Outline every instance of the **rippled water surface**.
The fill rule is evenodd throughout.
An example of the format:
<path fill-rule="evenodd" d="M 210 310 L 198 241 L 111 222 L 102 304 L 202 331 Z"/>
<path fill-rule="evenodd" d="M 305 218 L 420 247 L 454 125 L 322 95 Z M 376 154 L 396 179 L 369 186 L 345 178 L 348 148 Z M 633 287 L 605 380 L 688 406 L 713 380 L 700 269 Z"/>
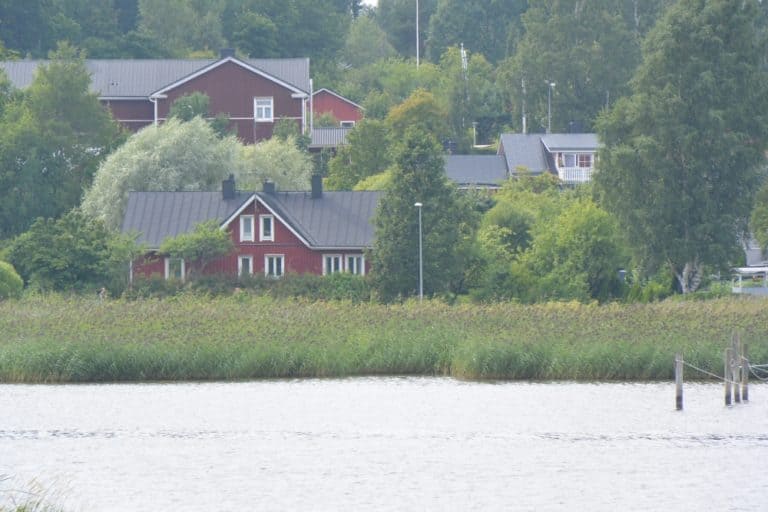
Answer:
<path fill-rule="evenodd" d="M 81 385 L 0 385 L 0 491 L 0 505 L 24 497 L 18 490 L 42 487 L 55 495 L 56 504 L 73 511 L 374 510 L 592 510 L 647 511 L 764 510 L 768 507 L 768 386 L 751 386 L 751 403 L 727 408 L 722 405 L 722 388 L 713 384 L 685 384 L 685 411 L 675 413 L 673 384 L 469 383 L 443 378 L 358 378 L 338 380 L 310 380 L 219 383 Z"/>

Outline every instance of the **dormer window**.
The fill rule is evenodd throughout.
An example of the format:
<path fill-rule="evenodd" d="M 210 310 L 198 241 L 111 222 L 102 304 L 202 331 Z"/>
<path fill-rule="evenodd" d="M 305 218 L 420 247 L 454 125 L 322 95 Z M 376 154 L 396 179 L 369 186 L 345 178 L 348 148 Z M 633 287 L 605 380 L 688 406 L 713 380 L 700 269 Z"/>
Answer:
<path fill-rule="evenodd" d="M 593 153 L 557 153 L 557 166 L 560 168 L 593 168 Z"/>
<path fill-rule="evenodd" d="M 272 215 L 260 215 L 260 228 L 259 241 L 274 241 L 274 224 Z"/>

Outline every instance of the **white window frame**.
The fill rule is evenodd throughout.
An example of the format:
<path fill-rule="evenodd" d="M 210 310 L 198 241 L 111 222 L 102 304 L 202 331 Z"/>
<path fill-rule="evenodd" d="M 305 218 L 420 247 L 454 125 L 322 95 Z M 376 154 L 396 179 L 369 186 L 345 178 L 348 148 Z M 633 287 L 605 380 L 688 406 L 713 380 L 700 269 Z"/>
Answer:
<path fill-rule="evenodd" d="M 264 259 L 264 273 L 265 277 L 277 279 L 281 277 L 285 274 L 285 256 L 282 254 L 265 254 Z M 270 270 L 269 265 L 270 259 L 275 259 L 276 261 L 280 260 L 280 274 L 270 274 Z"/>
<path fill-rule="evenodd" d="M 329 253 L 327 254 L 323 254 L 323 275 L 330 275 L 328 274 L 343 272 L 344 270 L 344 259 L 341 254 Z M 338 269 L 328 268 L 328 258 L 338 259 Z"/>
<path fill-rule="evenodd" d="M 349 121 L 340 121 L 339 126 L 342 128 L 352 128 L 356 125 L 356 121 L 352 120 L 347 120 Z"/>
<path fill-rule="evenodd" d="M 255 221 L 254 223 L 255 218 L 254 215 L 240 215 L 240 242 L 251 242 L 255 241 Z M 250 223 L 250 233 L 251 234 L 247 235 L 244 227 Z"/>
<path fill-rule="evenodd" d="M 274 241 L 275 235 L 275 224 L 273 215 L 263 214 L 265 215 L 259 215 L 259 241 Z M 270 232 L 267 236 L 265 233 L 264 226 L 265 220 L 269 220 Z"/>
<path fill-rule="evenodd" d="M 254 122 L 274 122 L 274 97 L 254 97 Z"/>
<path fill-rule="evenodd" d="M 345 270 L 351 274 L 365 276 L 365 259 L 364 255 L 360 254 L 350 254 L 345 256 Z M 352 265 L 350 265 L 350 261 L 359 261 L 359 267 L 356 272 L 353 272 Z"/>
<path fill-rule="evenodd" d="M 184 258 L 177 258 L 165 257 L 164 262 L 164 276 L 165 280 L 177 279 L 176 277 L 170 275 L 171 265 L 171 261 L 180 261 L 180 274 L 181 272 L 180 280 L 184 282 L 186 271 Z"/>
<path fill-rule="evenodd" d="M 239 255 L 238 258 L 238 276 L 248 275 L 249 276 L 253 274 L 253 255 Z"/>

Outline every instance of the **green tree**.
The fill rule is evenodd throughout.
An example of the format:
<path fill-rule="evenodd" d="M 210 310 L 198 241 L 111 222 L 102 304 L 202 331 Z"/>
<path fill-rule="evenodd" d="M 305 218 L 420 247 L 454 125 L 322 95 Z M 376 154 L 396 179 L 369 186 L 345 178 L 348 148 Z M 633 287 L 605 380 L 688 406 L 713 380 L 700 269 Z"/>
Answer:
<path fill-rule="evenodd" d="M 177 118 L 183 121 L 189 121 L 195 117 L 199 116 L 206 120 L 209 114 L 209 106 L 210 98 L 204 93 L 198 92 L 195 92 L 181 96 L 170 105 L 169 117 Z"/>
<path fill-rule="evenodd" d="M 356 18 L 352 23 L 343 47 L 340 53 L 341 59 L 344 63 L 353 67 L 363 67 L 373 62 L 396 56 L 397 52 L 388 41 L 386 35 L 372 17 L 363 15 Z"/>
<path fill-rule="evenodd" d="M 23 289 L 23 280 L 17 273 L 12 265 L 4 261 L 0 261 L 0 300 L 20 297 Z"/>
<path fill-rule="evenodd" d="M 766 74 L 761 67 L 764 49 L 756 36 L 755 23 L 757 5 L 755 1 L 735 3 L 727 0 L 681 0 L 670 8 L 645 40 L 642 63 L 632 81 L 633 95 L 617 103 L 600 121 L 598 128 L 604 146 L 596 179 L 605 206 L 623 225 L 641 268 L 651 272 L 663 267 L 676 275 L 681 292 L 695 291 L 700 284 L 705 263 L 719 267 L 733 260 L 742 226 L 748 217 L 753 196 L 758 184 L 758 165 L 764 161 L 768 123 L 768 100 Z"/>
<path fill-rule="evenodd" d="M 17 237 L 10 246 L 9 257 L 10 261 L 29 285 L 42 290 L 81 290 L 91 288 L 98 288 L 114 282 L 116 275 L 127 274 L 130 251 L 119 253 L 125 258 L 117 265 L 112 251 L 113 247 L 135 247 L 129 237 L 121 237 L 108 231 L 102 223 L 87 216 L 76 210 L 72 210 L 58 219 L 49 219 L 38 218 L 28 231 Z"/>
<path fill-rule="evenodd" d="M 273 181 L 279 190 L 308 190 L 313 169 L 313 162 L 308 153 L 300 149 L 293 136 L 283 140 L 277 137 L 272 138 L 253 145 L 241 146 L 239 157 L 235 169 L 239 184 L 242 188 L 254 190 L 260 189 L 265 180 Z"/>
<path fill-rule="evenodd" d="M 448 48 L 463 43 L 475 53 L 483 55 L 493 62 L 497 62 L 511 54 L 513 41 L 509 40 L 521 32 L 520 16 L 528 7 L 528 0 L 438 0 L 436 10 L 429 20 L 429 36 L 427 42 L 427 51 L 431 60 L 437 62 Z"/>
<path fill-rule="evenodd" d="M 224 40 L 221 21 L 225 6 L 224 0 L 139 0 L 139 31 L 156 42 L 176 57 L 185 57 L 196 51 L 206 50 L 213 53 L 224 46 Z"/>
<path fill-rule="evenodd" d="M 189 262 L 187 269 L 187 278 L 197 272 L 203 273 L 208 263 L 219 257 L 226 255 L 232 251 L 234 245 L 229 233 L 225 230 L 221 229 L 217 221 L 213 220 L 197 224 L 192 232 L 182 234 L 164 240 L 159 249 L 160 253 L 167 254 L 173 258 L 179 258 Z"/>
<path fill-rule="evenodd" d="M 431 134 L 415 128 L 409 128 L 396 148 L 392 183 L 382 199 L 375 219 L 376 239 L 374 244 L 372 269 L 374 285 L 382 300 L 389 301 L 415 294 L 418 289 L 419 263 L 419 235 L 418 212 L 415 203 L 422 202 L 423 262 L 423 281 L 425 294 L 430 295 L 454 291 L 461 287 L 463 275 L 462 244 L 466 236 L 471 217 L 468 207 L 459 197 L 455 187 L 449 184 L 444 172 L 444 162 L 440 146 Z"/>
<path fill-rule="evenodd" d="M 508 91 L 510 109 L 515 120 L 521 119 L 524 102 L 530 132 L 547 128 L 548 114 L 551 111 L 551 125 L 554 132 L 568 131 L 571 121 L 583 131 L 590 131 L 596 117 L 605 106 L 628 93 L 627 83 L 639 61 L 639 37 L 629 27 L 623 15 L 623 0 L 594 0 L 587 2 L 576 0 L 534 0 L 522 17 L 525 30 L 514 55 L 502 64 L 500 71 L 501 90 Z M 551 92 L 551 110 L 548 110 L 548 83 L 554 83 Z"/>
<path fill-rule="evenodd" d="M 61 46 L 48 63 L 39 66 L 32 84 L 23 94 L 15 95 L 6 105 L 0 121 L 0 238 L 5 238 L 25 231 L 36 217 L 56 217 L 77 205 L 85 188 L 89 186 L 96 168 L 118 138 L 118 127 L 100 104 L 95 94 L 89 91 L 90 77 L 81 55 L 68 46 Z"/>
<path fill-rule="evenodd" d="M 149 126 L 130 137 L 126 143 L 108 156 L 100 166 L 91 186 L 85 193 L 81 207 L 85 213 L 104 222 L 109 229 L 119 230 L 129 191 L 159 191 L 214 190 L 220 187 L 221 181 L 240 166 L 241 146 L 234 137 L 219 138 L 210 125 L 197 116 L 187 123 L 172 118 L 160 126 Z"/>
<path fill-rule="evenodd" d="M 329 188 L 339 190 L 350 190 L 363 179 L 385 171 L 390 165 L 392 161 L 390 154 L 389 131 L 386 124 L 380 120 L 364 119 L 351 130 L 347 137 L 347 145 L 340 147 L 336 154 L 329 163 L 329 170 L 327 184 Z"/>
<path fill-rule="evenodd" d="M 376 14 L 378 22 L 387 35 L 391 43 L 401 56 L 416 57 L 416 3 L 411 0 L 379 0 Z M 419 8 L 419 31 L 420 55 L 424 58 L 430 18 L 436 10 L 438 0 L 420 0 L 418 4 Z"/>
<path fill-rule="evenodd" d="M 450 129 L 447 122 L 448 115 L 445 109 L 436 99 L 432 93 L 422 89 L 418 89 L 413 94 L 400 104 L 391 109 L 386 120 L 393 134 L 402 136 L 409 127 L 416 127 L 442 140 L 450 135 Z"/>
<path fill-rule="evenodd" d="M 752 233 L 763 251 L 768 250 L 768 182 L 765 182 L 756 194 L 750 220 L 750 226 Z"/>

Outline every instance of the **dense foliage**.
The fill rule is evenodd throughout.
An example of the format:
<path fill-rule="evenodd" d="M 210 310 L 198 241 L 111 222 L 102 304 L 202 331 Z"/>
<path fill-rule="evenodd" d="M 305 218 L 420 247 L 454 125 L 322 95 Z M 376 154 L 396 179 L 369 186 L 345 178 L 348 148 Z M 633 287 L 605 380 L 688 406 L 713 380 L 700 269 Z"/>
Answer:
<path fill-rule="evenodd" d="M 0 261 L 0 300 L 12 298 L 18 298 L 21 296 L 24 282 L 16 272 L 12 265 L 4 261 Z"/>
<path fill-rule="evenodd" d="M 638 68 L 632 83 L 632 95 L 622 99 L 600 120 L 599 133 L 605 146 L 601 151 L 600 171 L 596 178 L 605 205 L 626 229 L 638 263 L 652 273 L 663 267 L 676 276 L 681 292 L 696 291 L 702 278 L 705 264 L 717 269 L 739 261 L 739 240 L 749 216 L 753 194 L 760 184 L 759 166 L 764 162 L 768 135 L 768 76 L 761 64 L 766 48 L 756 35 L 757 6 L 755 2 L 742 2 L 737 5 L 727 0 L 681 0 L 671 7 L 645 40 L 642 65 Z"/>
<path fill-rule="evenodd" d="M 601 306 L 561 303 L 526 306 L 511 304 L 452 306 L 433 301 L 385 306 L 365 303 L 282 301 L 240 293 L 217 299 L 185 295 L 172 300 L 100 301 L 95 297 L 31 296 L 21 301 L 0 301 L 0 382 L 54 382 L 282 378 L 388 374 L 447 375 L 468 379 L 665 380 L 673 378 L 674 354 L 680 352 L 689 363 L 716 374 L 722 371 L 722 352 L 736 331 L 749 346 L 750 361 L 768 361 L 768 347 L 762 329 L 768 322 L 768 311 L 763 300 L 720 300 L 700 302 L 666 301 L 658 304 Z M 686 379 L 708 379 L 707 375 L 686 370 Z"/>

